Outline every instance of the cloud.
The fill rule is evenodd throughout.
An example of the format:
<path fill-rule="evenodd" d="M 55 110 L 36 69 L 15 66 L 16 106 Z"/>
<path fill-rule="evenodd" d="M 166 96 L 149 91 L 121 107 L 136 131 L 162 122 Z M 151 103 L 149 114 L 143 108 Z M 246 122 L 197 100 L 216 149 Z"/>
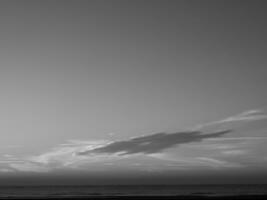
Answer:
<path fill-rule="evenodd" d="M 9 154 L 3 154 L 0 160 L 0 164 L 8 166 L 10 170 L 24 172 L 45 172 L 60 169 L 77 169 L 94 170 L 102 167 L 108 163 L 118 163 L 119 166 L 128 168 L 132 166 L 133 162 L 139 163 L 141 168 L 147 164 L 160 168 L 169 165 L 168 166 L 188 169 L 188 167 L 215 167 L 215 168 L 240 166 L 241 161 L 237 160 L 231 160 L 236 158 L 241 155 L 250 156 L 246 154 L 248 147 L 257 153 L 259 151 L 258 142 L 263 141 L 267 138 L 262 135 L 257 137 L 251 136 L 237 137 L 238 133 L 235 137 L 223 137 L 224 135 L 233 131 L 238 132 L 238 127 L 232 125 L 245 123 L 252 121 L 267 119 L 267 115 L 262 110 L 250 110 L 221 120 L 215 121 L 198 126 L 198 128 L 180 132 L 170 133 L 156 133 L 123 140 L 114 141 L 110 140 L 87 140 L 71 139 L 64 143 L 60 144 L 56 147 L 39 155 L 33 155 L 18 158 Z M 182 144 L 188 144 L 176 149 L 174 148 Z M 157 159 L 151 162 L 151 158 Z M 125 165 L 121 166 L 122 163 L 126 163 Z M 2 168 L 4 172 L 6 168 Z"/>
<path fill-rule="evenodd" d="M 6 168 L 0 168 L 0 173 L 5 173 L 14 172 L 14 170 Z"/>
<path fill-rule="evenodd" d="M 75 153 L 80 151 L 84 151 L 96 148 L 103 145 L 107 144 L 107 141 L 101 140 L 84 141 L 82 140 L 69 140 L 68 142 L 61 144 L 56 148 L 53 148 L 52 150 L 37 156 L 32 156 L 28 158 L 29 161 L 43 165 L 48 166 L 53 169 L 57 168 L 66 167 L 74 167 L 78 165 L 83 162 L 89 161 L 88 158 L 75 156 Z M 98 160 L 99 158 L 100 157 L 95 157 L 90 159 L 90 162 L 94 162 Z"/>
<path fill-rule="evenodd" d="M 180 167 L 184 167 L 185 169 L 196 168 L 200 169 L 200 167 L 206 167 L 218 169 L 219 168 L 225 168 L 240 167 L 242 166 L 238 163 L 232 162 L 228 162 L 228 161 L 215 158 L 211 157 L 201 157 L 179 156 L 175 155 L 175 156 L 164 153 L 157 153 L 159 154 L 155 154 L 151 155 L 151 156 L 162 160 L 168 163 L 170 163 L 174 166 Z"/>
<path fill-rule="evenodd" d="M 239 141 L 254 140 L 266 140 L 267 138 L 267 137 L 258 136 L 256 137 L 231 137 L 217 138 L 213 138 L 207 139 L 210 141 Z"/>
<path fill-rule="evenodd" d="M 267 115 L 265 111 L 258 109 L 254 109 L 256 110 L 249 110 L 233 116 L 231 116 L 221 120 L 211 122 L 204 124 L 199 125 L 194 128 L 199 129 L 214 125 L 218 125 L 226 123 L 235 122 L 245 122 L 261 120 L 267 119 Z"/>
<path fill-rule="evenodd" d="M 223 151 L 222 154 L 229 155 L 234 155 L 232 156 L 239 155 L 244 155 L 248 152 L 245 150 L 226 150 L 228 151 Z"/>
<path fill-rule="evenodd" d="M 75 147 L 63 147 L 59 148 L 55 148 L 50 151 L 37 156 L 33 156 L 29 158 L 30 161 L 43 164 L 45 165 L 49 165 L 52 167 L 63 166 L 65 165 L 72 160 L 73 160 L 72 155 L 72 153 L 79 149 Z"/>
<path fill-rule="evenodd" d="M 62 146 L 86 146 L 91 148 L 95 148 L 94 147 L 102 145 L 108 142 L 107 140 L 89 140 L 91 141 L 84 140 L 70 139 L 72 140 L 68 140 L 68 142 L 61 144 L 59 145 Z"/>
<path fill-rule="evenodd" d="M 216 168 L 227 167 L 242 167 L 242 165 L 238 163 L 234 163 L 223 160 L 215 159 L 216 158 L 204 157 L 198 157 L 195 159 L 199 159 L 198 160 L 206 162 L 212 165 L 214 165 L 212 166 Z"/>
<path fill-rule="evenodd" d="M 223 130 L 225 131 L 220 131 L 212 133 L 206 134 L 202 134 L 202 132 L 198 131 L 179 132 L 175 133 L 158 133 L 145 136 L 138 137 L 127 140 L 121 141 L 116 141 L 100 147 L 88 150 L 78 152 L 76 155 L 80 155 L 101 154 L 101 153 L 108 154 L 114 154 L 127 155 L 140 153 L 147 154 L 151 154 L 160 152 L 166 149 L 171 148 L 180 144 L 195 142 L 199 142 L 205 139 L 221 137 L 227 133 L 231 132 L 231 130 Z"/>
<path fill-rule="evenodd" d="M 49 172 L 50 170 L 50 169 L 44 166 L 38 165 L 37 163 L 33 163 L 27 162 L 26 161 L 22 163 L 12 163 L 8 166 L 17 171 L 26 172 Z"/>
<path fill-rule="evenodd" d="M 225 122 L 240 121 L 251 121 L 258 120 L 267 119 L 267 115 L 262 111 L 260 110 L 251 110 L 244 112 L 234 116 L 226 118 L 227 119 L 221 120 L 221 123 Z"/>

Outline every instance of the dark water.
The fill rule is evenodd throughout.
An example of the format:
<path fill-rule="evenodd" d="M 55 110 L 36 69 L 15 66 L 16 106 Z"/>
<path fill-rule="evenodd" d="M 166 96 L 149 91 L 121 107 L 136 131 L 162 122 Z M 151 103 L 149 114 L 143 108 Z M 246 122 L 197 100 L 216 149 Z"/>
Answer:
<path fill-rule="evenodd" d="M 214 196 L 237 195 L 267 195 L 267 185 L 211 185 L 199 186 L 195 185 L 193 186 L 15 186 L 0 186 L 0 199 L 6 198 L 27 197 L 41 198 L 52 197 L 76 197 L 109 196 L 148 196 L 152 195 L 161 196 L 168 196 L 179 195 L 184 196 L 197 195 Z"/>

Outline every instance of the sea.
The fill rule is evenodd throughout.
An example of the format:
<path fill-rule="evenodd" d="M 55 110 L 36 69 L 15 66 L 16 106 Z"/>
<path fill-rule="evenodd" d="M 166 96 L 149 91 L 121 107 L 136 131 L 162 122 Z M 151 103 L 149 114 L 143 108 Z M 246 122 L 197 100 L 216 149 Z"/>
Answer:
<path fill-rule="evenodd" d="M 48 198 L 66 198 L 77 197 L 75 198 L 84 197 L 112 197 L 151 196 L 192 196 L 196 195 L 211 196 L 225 196 L 232 195 L 230 196 L 251 195 L 267 195 L 267 185 L 137 185 L 125 186 L 120 185 L 118 186 L 112 185 L 114 186 L 0 186 L 0 199 L 25 198 L 45 199 Z"/>

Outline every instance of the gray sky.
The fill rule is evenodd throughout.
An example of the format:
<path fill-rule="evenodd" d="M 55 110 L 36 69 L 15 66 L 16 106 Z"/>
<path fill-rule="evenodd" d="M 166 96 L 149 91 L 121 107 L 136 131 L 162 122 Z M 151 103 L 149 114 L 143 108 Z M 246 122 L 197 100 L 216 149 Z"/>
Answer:
<path fill-rule="evenodd" d="M 166 181 L 171 173 L 180 175 L 184 166 L 190 166 L 189 174 L 212 168 L 219 169 L 222 174 L 231 174 L 237 169 L 249 172 L 261 167 L 261 172 L 266 173 L 267 166 L 266 149 L 263 142 L 266 134 L 267 75 L 266 44 L 266 5 L 260 1 L 104 1 L 58 1 L 25 1 L 2 0 L 0 4 L 0 95 L 0 176 L 23 176 L 27 173 L 42 177 L 41 173 L 56 174 L 58 170 L 75 173 L 91 173 L 100 168 L 107 174 L 115 170 L 114 163 L 119 163 L 127 173 L 141 174 L 147 171 L 166 174 Z M 200 139 L 190 131 L 196 127 L 204 134 L 216 134 L 209 138 Z M 164 137 L 164 145 L 155 140 L 161 132 L 171 134 Z M 140 148 L 141 142 L 130 139 L 146 137 L 146 148 Z M 216 135 L 221 129 L 230 131 L 221 137 Z M 122 142 L 133 145 L 131 149 L 125 149 Z M 175 138 L 176 143 L 168 143 Z"/>

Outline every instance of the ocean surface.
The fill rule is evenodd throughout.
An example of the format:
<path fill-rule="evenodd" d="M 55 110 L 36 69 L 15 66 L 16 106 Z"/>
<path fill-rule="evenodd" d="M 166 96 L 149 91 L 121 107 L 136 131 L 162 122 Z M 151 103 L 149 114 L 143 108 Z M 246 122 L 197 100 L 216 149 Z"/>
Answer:
<path fill-rule="evenodd" d="M 24 198 L 28 197 L 35 198 L 45 198 L 58 197 L 62 198 L 67 197 L 81 197 L 104 196 L 178 196 L 189 196 L 193 195 L 216 196 L 239 195 L 267 195 L 267 185 L 191 185 L 161 186 L 162 185 L 154 186 L 142 186 L 137 186 L 0 186 L 0 199 L 11 198 Z"/>

